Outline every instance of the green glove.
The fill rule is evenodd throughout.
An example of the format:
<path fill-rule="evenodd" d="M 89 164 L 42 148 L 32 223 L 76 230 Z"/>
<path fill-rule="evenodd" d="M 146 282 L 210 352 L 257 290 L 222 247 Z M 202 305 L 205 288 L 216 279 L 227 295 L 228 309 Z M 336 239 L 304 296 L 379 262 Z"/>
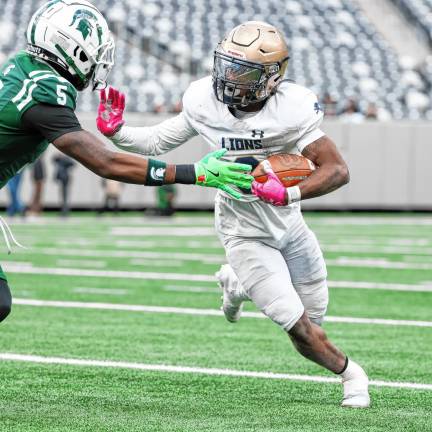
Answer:
<path fill-rule="evenodd" d="M 196 184 L 199 185 L 209 187 L 214 187 L 224 191 L 235 198 L 240 198 L 241 194 L 228 185 L 230 184 L 235 185 L 244 189 L 250 189 L 252 181 L 255 179 L 249 174 L 252 169 L 251 165 L 222 161 L 220 159 L 227 151 L 227 149 L 221 149 L 208 154 L 200 161 L 195 164 Z"/>

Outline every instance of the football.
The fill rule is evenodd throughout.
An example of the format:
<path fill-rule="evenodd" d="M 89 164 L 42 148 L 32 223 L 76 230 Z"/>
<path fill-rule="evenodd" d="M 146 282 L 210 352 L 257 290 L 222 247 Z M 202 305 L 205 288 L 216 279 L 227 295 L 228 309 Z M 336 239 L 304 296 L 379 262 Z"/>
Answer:
<path fill-rule="evenodd" d="M 278 154 L 270 156 L 266 159 L 271 165 L 274 172 L 286 187 L 294 186 L 306 178 L 315 170 L 315 166 L 312 161 L 300 155 L 290 154 Z M 257 182 L 264 183 L 268 179 L 262 162 L 253 170 L 252 174 Z"/>

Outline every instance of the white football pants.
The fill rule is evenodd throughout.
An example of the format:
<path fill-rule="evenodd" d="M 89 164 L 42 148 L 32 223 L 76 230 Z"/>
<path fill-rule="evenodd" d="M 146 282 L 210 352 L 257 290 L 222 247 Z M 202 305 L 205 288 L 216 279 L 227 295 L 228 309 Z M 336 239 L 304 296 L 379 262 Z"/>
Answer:
<path fill-rule="evenodd" d="M 328 289 L 326 281 L 327 274 L 324 259 L 316 237 L 304 222 L 296 226 L 295 235 L 290 237 L 281 247 L 267 244 L 266 239 L 258 239 L 228 235 L 217 228 L 219 236 L 225 248 L 227 259 L 240 281 L 244 291 L 262 312 L 285 330 L 289 331 L 306 311 L 310 319 L 318 325 L 322 323 L 328 305 Z"/>

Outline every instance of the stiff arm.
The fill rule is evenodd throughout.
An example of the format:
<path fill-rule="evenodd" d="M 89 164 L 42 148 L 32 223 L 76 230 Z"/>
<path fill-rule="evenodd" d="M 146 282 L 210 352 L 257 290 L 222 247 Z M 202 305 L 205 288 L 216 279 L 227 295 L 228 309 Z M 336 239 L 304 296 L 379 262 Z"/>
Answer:
<path fill-rule="evenodd" d="M 127 151 L 149 156 L 161 155 L 170 151 L 185 143 L 190 139 L 198 135 L 198 133 L 189 123 L 182 112 L 176 116 L 166 120 L 154 126 L 144 127 L 132 127 L 124 126 L 114 135 L 108 138 L 119 148 Z"/>
<path fill-rule="evenodd" d="M 146 184 L 148 166 L 148 160 L 137 156 L 112 151 L 107 148 L 104 143 L 90 132 L 82 130 L 65 134 L 55 140 L 53 144 L 61 151 L 79 162 L 99 176 L 123 182 L 137 184 Z M 164 183 L 169 184 L 175 182 L 176 169 L 175 165 L 167 164 Z"/>

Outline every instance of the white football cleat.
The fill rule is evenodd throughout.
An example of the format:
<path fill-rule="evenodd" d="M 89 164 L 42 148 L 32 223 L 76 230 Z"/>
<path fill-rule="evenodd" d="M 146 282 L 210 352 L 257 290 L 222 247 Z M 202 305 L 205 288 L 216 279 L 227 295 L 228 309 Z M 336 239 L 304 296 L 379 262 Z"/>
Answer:
<path fill-rule="evenodd" d="M 249 299 L 242 289 L 238 279 L 230 265 L 225 264 L 221 266 L 221 268 L 215 275 L 217 278 L 219 287 L 223 290 L 222 303 L 222 309 L 227 320 L 233 323 L 237 322 L 240 318 L 243 307 L 243 302 Z"/>
<path fill-rule="evenodd" d="M 351 360 L 349 360 L 348 366 L 344 373 L 342 373 L 342 381 L 344 389 L 344 397 L 341 404 L 342 407 L 361 408 L 368 408 L 370 405 L 370 398 L 368 390 L 368 386 L 369 380 L 367 375 L 363 369 L 358 364 Z"/>

